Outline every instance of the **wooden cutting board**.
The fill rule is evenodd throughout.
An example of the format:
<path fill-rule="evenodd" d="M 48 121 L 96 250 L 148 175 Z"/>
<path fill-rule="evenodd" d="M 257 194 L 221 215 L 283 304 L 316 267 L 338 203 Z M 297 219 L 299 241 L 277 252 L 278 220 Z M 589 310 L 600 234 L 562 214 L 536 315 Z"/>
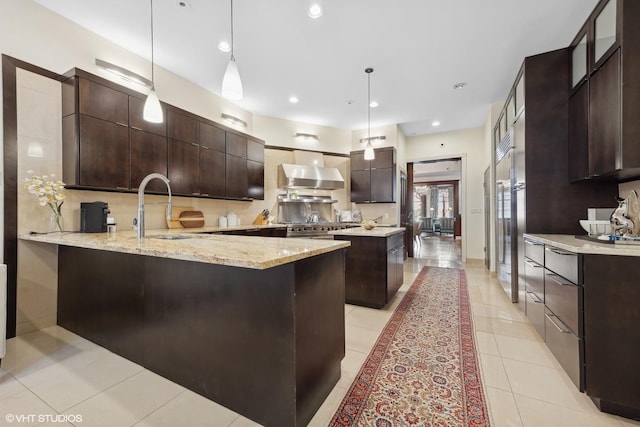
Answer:
<path fill-rule="evenodd" d="M 204 214 L 200 211 L 196 211 L 188 210 L 189 211 L 184 211 L 179 214 L 179 220 L 181 225 L 185 228 L 199 228 L 204 226 L 205 222 Z"/>
<path fill-rule="evenodd" d="M 193 207 L 187 206 L 173 206 L 171 211 L 170 220 L 167 220 L 167 227 L 170 229 L 178 229 L 183 228 L 179 220 L 180 214 L 185 211 L 193 211 Z"/>

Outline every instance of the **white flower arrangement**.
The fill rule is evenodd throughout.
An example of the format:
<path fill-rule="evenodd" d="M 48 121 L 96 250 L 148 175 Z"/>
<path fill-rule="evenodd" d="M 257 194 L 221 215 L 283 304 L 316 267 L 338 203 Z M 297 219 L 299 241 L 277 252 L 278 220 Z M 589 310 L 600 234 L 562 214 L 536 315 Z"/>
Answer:
<path fill-rule="evenodd" d="M 55 181 L 55 174 L 45 175 L 40 176 L 34 175 L 32 171 L 27 171 L 32 175 L 24 179 L 23 187 L 36 197 L 40 206 L 49 206 L 55 217 L 56 224 L 59 231 L 62 232 L 62 226 L 61 222 L 62 216 L 61 209 L 66 197 L 64 191 L 65 183 L 60 180 Z"/>

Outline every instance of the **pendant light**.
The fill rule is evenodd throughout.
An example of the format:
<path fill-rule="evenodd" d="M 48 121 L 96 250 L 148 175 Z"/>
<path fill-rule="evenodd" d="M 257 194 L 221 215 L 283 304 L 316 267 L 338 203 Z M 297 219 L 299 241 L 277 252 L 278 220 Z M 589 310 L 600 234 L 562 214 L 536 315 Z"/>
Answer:
<path fill-rule="evenodd" d="M 222 88 L 221 92 L 223 97 L 233 101 L 240 101 L 243 97 L 243 91 L 242 84 L 238 68 L 235 60 L 234 51 L 234 42 L 233 19 L 233 0 L 231 0 L 231 56 L 224 75 L 222 83 Z"/>
<path fill-rule="evenodd" d="M 151 88 L 144 105 L 143 112 L 143 120 L 153 123 L 163 123 L 163 113 L 158 96 L 155 90 L 154 67 L 154 45 L 153 38 L 154 34 L 153 27 L 153 0 L 151 0 L 151 72 L 152 70 Z"/>
<path fill-rule="evenodd" d="M 368 77 L 368 100 L 367 104 L 368 108 L 368 135 L 367 142 L 364 153 L 364 160 L 371 160 L 375 159 L 375 153 L 373 147 L 371 143 L 371 126 L 370 121 L 371 123 L 370 117 L 371 115 L 370 78 L 371 73 L 374 71 L 373 68 L 366 68 L 365 71 Z"/>

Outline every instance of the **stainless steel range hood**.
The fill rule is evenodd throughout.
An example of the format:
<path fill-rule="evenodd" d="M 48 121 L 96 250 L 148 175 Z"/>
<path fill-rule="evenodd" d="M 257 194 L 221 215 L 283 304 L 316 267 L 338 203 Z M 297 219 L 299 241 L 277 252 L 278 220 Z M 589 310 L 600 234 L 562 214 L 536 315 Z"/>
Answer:
<path fill-rule="evenodd" d="M 283 189 L 311 189 L 332 190 L 344 188 L 344 180 L 338 169 L 334 168 L 305 165 L 283 163 L 278 166 L 278 188 Z"/>

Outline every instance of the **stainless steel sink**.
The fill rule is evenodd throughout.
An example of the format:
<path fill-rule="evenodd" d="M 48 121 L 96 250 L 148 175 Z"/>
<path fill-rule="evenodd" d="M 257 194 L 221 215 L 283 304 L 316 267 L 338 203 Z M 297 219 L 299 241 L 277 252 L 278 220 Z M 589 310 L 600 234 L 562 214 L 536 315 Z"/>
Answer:
<path fill-rule="evenodd" d="M 173 240 L 193 239 L 195 236 L 181 235 L 175 235 L 169 234 L 167 235 L 149 236 L 147 237 L 152 239 Z"/>

